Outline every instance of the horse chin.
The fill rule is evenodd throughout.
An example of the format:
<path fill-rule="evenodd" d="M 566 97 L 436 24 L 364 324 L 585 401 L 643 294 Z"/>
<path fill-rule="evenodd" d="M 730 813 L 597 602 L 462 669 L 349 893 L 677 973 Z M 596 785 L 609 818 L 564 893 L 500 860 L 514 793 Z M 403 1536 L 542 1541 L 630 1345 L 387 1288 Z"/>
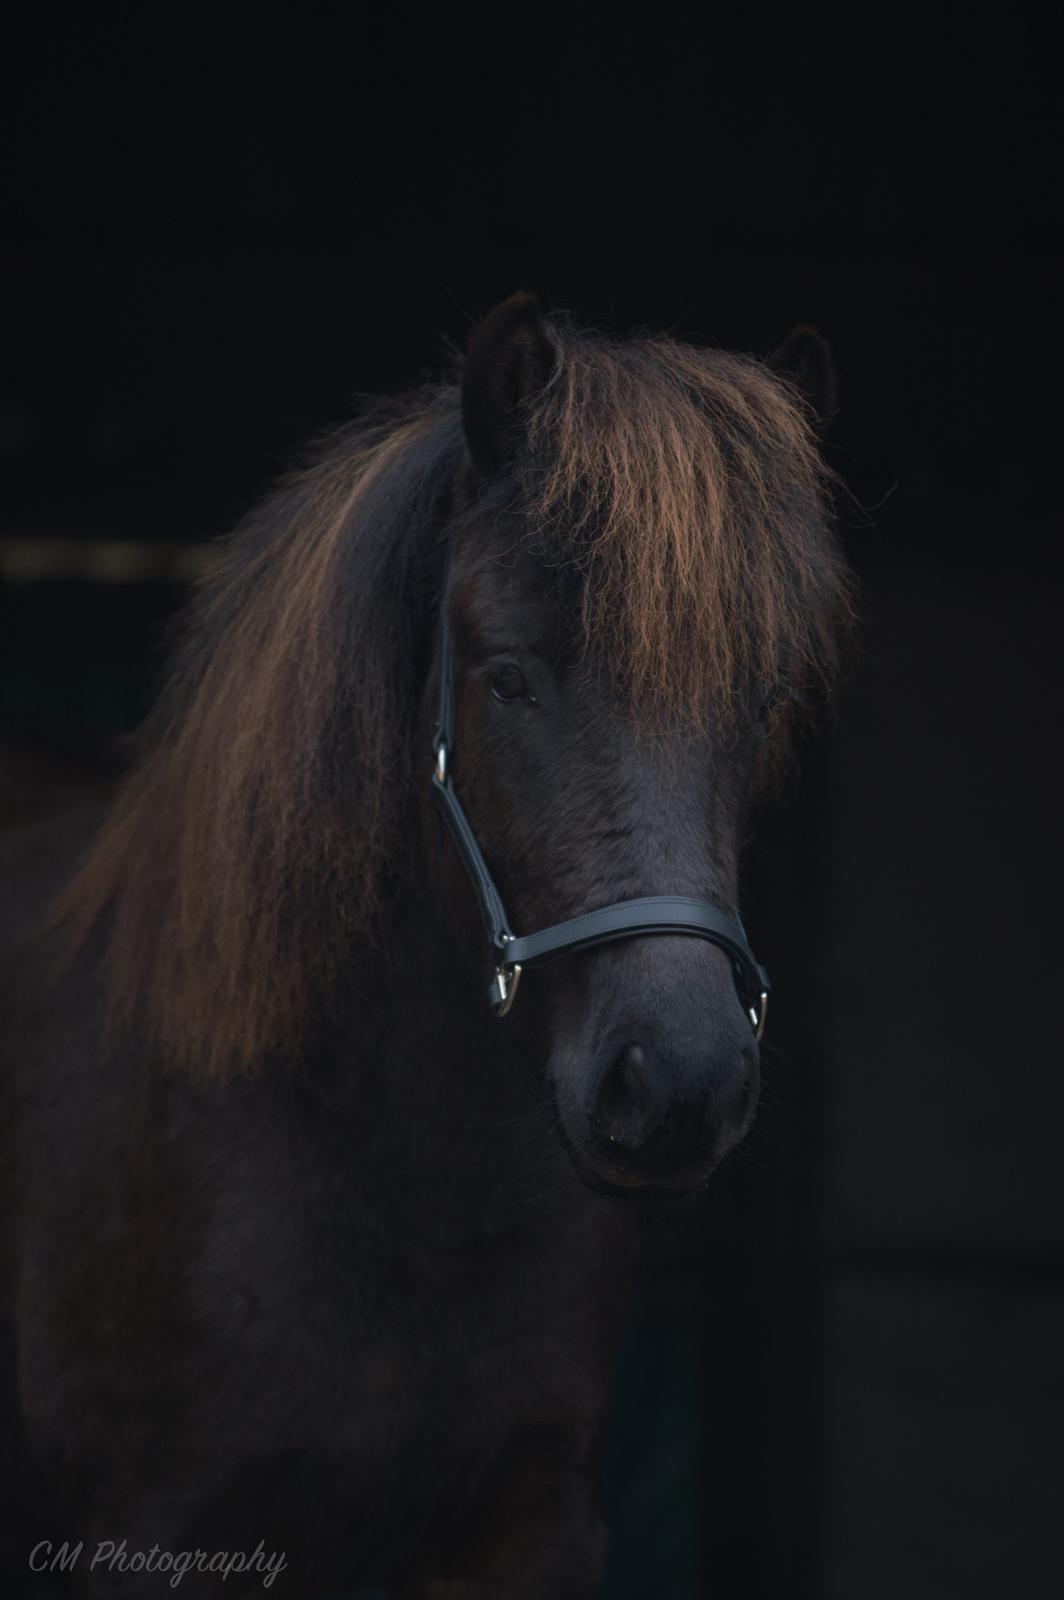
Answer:
<path fill-rule="evenodd" d="M 598 1195 L 630 1201 L 648 1201 L 683 1198 L 704 1189 L 712 1174 L 713 1169 L 667 1175 L 657 1174 L 648 1175 L 625 1171 L 618 1167 L 600 1168 L 569 1134 L 559 1114 L 556 1119 L 557 1132 L 578 1178 L 585 1187 Z"/>

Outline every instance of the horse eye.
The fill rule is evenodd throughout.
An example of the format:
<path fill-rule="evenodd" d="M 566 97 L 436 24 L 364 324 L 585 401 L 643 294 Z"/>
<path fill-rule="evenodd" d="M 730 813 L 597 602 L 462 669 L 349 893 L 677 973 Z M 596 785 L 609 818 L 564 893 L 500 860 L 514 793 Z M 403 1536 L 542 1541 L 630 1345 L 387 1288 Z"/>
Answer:
<path fill-rule="evenodd" d="M 495 670 L 490 681 L 491 691 L 495 698 L 505 703 L 510 703 L 523 700 L 531 700 L 525 677 L 521 669 L 515 663 L 508 663 Z"/>

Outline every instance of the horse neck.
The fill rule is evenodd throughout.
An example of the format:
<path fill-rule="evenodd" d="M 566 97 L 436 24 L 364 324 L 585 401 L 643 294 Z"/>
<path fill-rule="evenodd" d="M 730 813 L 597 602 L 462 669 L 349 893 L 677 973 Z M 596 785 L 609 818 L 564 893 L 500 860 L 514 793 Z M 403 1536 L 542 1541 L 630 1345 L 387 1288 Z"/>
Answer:
<path fill-rule="evenodd" d="M 492 1014 L 486 998 L 486 977 L 481 967 L 460 944 L 451 926 L 422 881 L 403 892 L 400 910 L 400 928 L 390 975 L 390 1014 L 381 1039 L 381 1052 L 391 1079 L 434 1101 L 443 1121 L 452 1114 L 466 1124 L 488 1103 L 497 1110 L 522 1108 L 527 1114 L 533 1105 L 527 1083 L 511 1059 L 505 1030 Z"/>
<path fill-rule="evenodd" d="M 569 1226 L 573 1214 L 583 1215 L 589 1201 L 556 1134 L 551 1112 L 508 1049 L 503 1025 L 493 1019 L 484 994 L 482 976 L 420 902 L 404 898 L 396 956 L 373 974 L 361 974 L 349 1012 L 317 1058 L 304 1092 L 293 1091 L 310 1120 L 307 1125 L 319 1168 L 342 1174 L 334 1201 L 338 1227 L 369 1214 L 385 1218 L 393 1235 L 419 1247 L 458 1248 L 514 1230 L 543 1239 Z"/>
<path fill-rule="evenodd" d="M 518 1059 L 507 1024 L 494 1018 L 486 997 L 487 978 L 480 964 L 464 949 L 418 873 L 401 890 L 391 946 L 355 974 L 341 1020 L 319 1053 L 319 1081 L 344 1095 L 355 1077 L 364 1087 L 365 1109 L 372 1117 L 378 1143 L 440 1153 L 462 1147 L 474 1168 L 488 1146 L 516 1160 L 531 1144 L 542 1158 L 546 1150 L 568 1168 L 568 1160 L 558 1142 L 549 1103 Z"/>

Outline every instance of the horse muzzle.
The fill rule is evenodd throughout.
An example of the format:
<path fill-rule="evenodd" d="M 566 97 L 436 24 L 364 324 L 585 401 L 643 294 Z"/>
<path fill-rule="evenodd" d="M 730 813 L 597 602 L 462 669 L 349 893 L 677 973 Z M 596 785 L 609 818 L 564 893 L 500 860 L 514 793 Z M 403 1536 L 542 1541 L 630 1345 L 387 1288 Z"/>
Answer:
<path fill-rule="evenodd" d="M 550 1055 L 549 1070 L 562 1135 L 580 1176 L 593 1186 L 621 1193 L 651 1188 L 681 1192 L 702 1185 L 749 1130 L 757 1105 L 760 1084 L 758 1044 L 728 983 L 725 964 L 716 952 L 711 962 L 725 970 L 714 984 L 710 978 L 693 1004 L 660 990 L 637 1008 L 607 989 L 601 1010 L 593 1002 L 572 1033 L 565 1029 Z M 685 965 L 702 973 L 709 962 L 704 958 Z"/>

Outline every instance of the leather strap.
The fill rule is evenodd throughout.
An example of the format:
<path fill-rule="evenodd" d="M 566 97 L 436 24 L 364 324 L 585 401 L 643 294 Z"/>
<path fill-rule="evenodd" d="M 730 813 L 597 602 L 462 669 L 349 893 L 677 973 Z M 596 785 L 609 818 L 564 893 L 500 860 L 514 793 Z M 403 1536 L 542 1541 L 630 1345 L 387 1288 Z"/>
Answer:
<path fill-rule="evenodd" d="M 457 847 L 476 894 L 485 925 L 497 960 L 502 959 L 504 951 L 513 937 L 502 900 L 491 876 L 469 821 L 459 800 L 449 773 L 442 782 L 437 769 L 432 778 L 432 793 Z"/>
<path fill-rule="evenodd" d="M 438 758 L 443 751 L 445 765 L 447 756 L 454 747 L 455 735 L 455 702 L 453 676 L 453 662 L 449 642 L 449 631 L 445 600 L 441 599 L 439 626 L 439 672 L 440 676 L 438 714 L 433 741 L 433 749 Z"/>
<path fill-rule="evenodd" d="M 694 935 L 720 946 L 731 958 L 745 993 L 755 997 L 767 986 L 764 974 L 751 953 L 740 919 L 713 904 L 688 897 L 655 897 L 639 898 L 613 903 L 527 936 L 514 938 L 506 947 L 506 962 L 528 967 L 556 957 L 614 941 L 644 935 Z"/>

